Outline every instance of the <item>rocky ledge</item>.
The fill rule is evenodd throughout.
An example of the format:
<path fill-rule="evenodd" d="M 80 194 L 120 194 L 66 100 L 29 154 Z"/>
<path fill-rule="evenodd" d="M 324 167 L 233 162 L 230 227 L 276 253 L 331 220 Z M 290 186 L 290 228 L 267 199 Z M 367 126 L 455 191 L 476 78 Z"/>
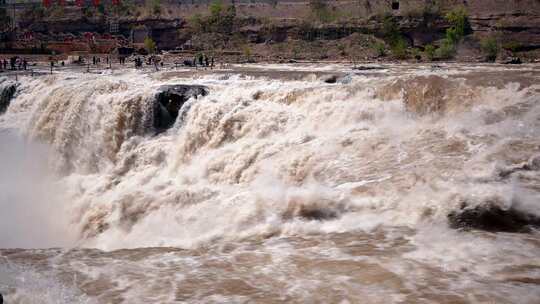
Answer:
<path fill-rule="evenodd" d="M 11 100 L 14 96 L 16 92 L 16 84 L 6 81 L 0 81 L 0 114 L 4 113 L 6 111 L 9 106 Z"/>
<path fill-rule="evenodd" d="M 513 207 L 506 208 L 495 202 L 489 201 L 480 205 L 474 206 L 470 206 L 466 202 L 462 203 L 461 208 L 448 214 L 448 220 L 451 228 L 469 230 L 474 229 L 495 232 L 518 232 L 525 233 L 529 232 L 534 228 L 540 228 L 540 217 L 524 210 L 519 210 Z"/>
<path fill-rule="evenodd" d="M 180 114 L 185 113 L 187 109 L 182 110 L 187 101 L 193 98 L 197 99 L 199 97 L 208 95 L 209 91 L 207 87 L 198 85 L 188 85 L 179 84 L 175 85 L 165 85 L 160 87 L 156 96 L 154 106 L 154 121 L 153 126 L 159 133 L 173 126 Z"/>

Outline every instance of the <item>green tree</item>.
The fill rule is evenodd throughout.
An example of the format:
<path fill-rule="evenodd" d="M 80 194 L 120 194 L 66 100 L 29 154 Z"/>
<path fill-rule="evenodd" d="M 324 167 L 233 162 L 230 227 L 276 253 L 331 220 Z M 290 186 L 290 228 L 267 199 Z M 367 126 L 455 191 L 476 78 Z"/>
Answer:
<path fill-rule="evenodd" d="M 146 37 L 144 41 L 144 44 L 147 51 L 151 54 L 155 53 L 156 49 L 156 44 L 151 37 Z"/>
<path fill-rule="evenodd" d="M 486 55 L 486 59 L 489 61 L 495 61 L 499 52 L 500 48 L 498 43 L 495 37 L 491 36 L 485 38 L 481 40 L 481 48 L 485 55 Z"/>
<path fill-rule="evenodd" d="M 392 53 L 396 58 L 401 59 L 406 59 L 407 57 L 407 42 L 403 39 L 398 39 L 391 47 Z"/>
<path fill-rule="evenodd" d="M 467 32 L 470 26 L 468 20 L 468 14 L 464 7 L 457 7 L 447 13 L 445 16 L 446 21 L 450 23 L 451 27 L 447 31 L 447 39 L 450 39 L 453 43 L 457 43 Z"/>
<path fill-rule="evenodd" d="M 383 20 L 382 30 L 384 38 L 388 43 L 393 54 L 396 58 L 403 59 L 407 58 L 407 50 L 408 44 L 400 30 L 398 25 L 392 16 L 386 16 Z"/>
<path fill-rule="evenodd" d="M 425 54 L 427 59 L 431 61 L 434 59 L 435 55 L 435 47 L 431 44 L 429 44 L 425 46 L 424 51 Z"/>
<path fill-rule="evenodd" d="M 383 18 L 382 33 L 386 41 L 388 41 L 390 45 L 392 45 L 396 43 L 400 40 L 402 35 L 397 24 L 392 16 L 387 16 Z"/>
<path fill-rule="evenodd" d="M 451 41 L 447 39 L 443 39 L 443 40 L 440 47 L 435 51 L 435 56 L 440 59 L 449 59 L 453 57 L 455 52 L 455 44 Z"/>
<path fill-rule="evenodd" d="M 216 18 L 220 17 L 224 7 L 222 2 L 218 0 L 216 0 L 211 3 L 209 7 L 209 10 L 212 17 Z"/>

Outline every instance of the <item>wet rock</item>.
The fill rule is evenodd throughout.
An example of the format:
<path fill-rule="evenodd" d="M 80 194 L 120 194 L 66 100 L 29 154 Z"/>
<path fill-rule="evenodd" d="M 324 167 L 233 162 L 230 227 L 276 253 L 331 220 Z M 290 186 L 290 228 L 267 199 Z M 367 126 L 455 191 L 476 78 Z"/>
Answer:
<path fill-rule="evenodd" d="M 532 227 L 540 228 L 540 217 L 511 207 L 506 209 L 496 202 L 487 202 L 481 205 L 470 206 L 466 203 L 462 203 L 461 209 L 450 212 L 447 217 L 450 227 L 454 229 L 475 229 L 493 232 L 518 232 L 523 233 L 530 232 Z"/>
<path fill-rule="evenodd" d="M 505 64 L 522 64 L 522 62 L 520 58 L 518 57 L 512 57 L 510 58 L 504 62 L 502 63 Z"/>
<path fill-rule="evenodd" d="M 326 83 L 331 84 L 335 84 L 337 82 L 338 78 L 336 75 L 331 75 L 326 77 L 322 80 Z"/>
<path fill-rule="evenodd" d="M 300 218 L 304 220 L 313 221 L 313 220 L 320 221 L 332 220 L 338 218 L 343 211 L 341 206 L 330 207 L 315 203 L 316 204 L 306 204 L 302 203 L 292 202 L 288 206 L 284 213 L 282 215 L 283 220 L 290 220 L 294 218 Z"/>
<path fill-rule="evenodd" d="M 335 211 L 331 209 L 319 208 L 307 208 L 303 207 L 305 208 L 300 208 L 297 215 L 302 218 L 308 220 L 316 220 L 320 221 L 336 219 L 338 217 L 338 213 Z"/>
<path fill-rule="evenodd" d="M 374 70 L 383 70 L 387 68 L 380 66 L 355 66 L 357 67 L 353 67 L 353 70 L 365 71 Z"/>
<path fill-rule="evenodd" d="M 208 93 L 208 88 L 204 86 L 194 85 L 167 85 L 159 88 L 159 92 L 157 93 L 154 105 L 154 128 L 159 131 L 162 131 L 172 127 L 179 115 L 180 111 L 186 102 L 191 98 L 197 98 L 200 96 L 206 96 Z"/>
<path fill-rule="evenodd" d="M 0 83 L 0 114 L 4 113 L 7 109 L 9 106 L 11 100 L 14 96 L 16 92 L 16 85 L 12 83 L 5 83 L 7 84 Z"/>

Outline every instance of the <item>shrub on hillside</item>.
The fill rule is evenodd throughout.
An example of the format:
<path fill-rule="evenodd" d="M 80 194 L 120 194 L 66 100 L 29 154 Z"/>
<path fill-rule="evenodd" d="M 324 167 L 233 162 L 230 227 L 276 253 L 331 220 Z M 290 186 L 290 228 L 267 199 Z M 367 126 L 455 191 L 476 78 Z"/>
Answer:
<path fill-rule="evenodd" d="M 470 27 L 468 20 L 468 14 L 464 7 L 457 7 L 448 12 L 445 16 L 445 18 L 452 26 L 447 30 L 447 39 L 451 39 L 452 43 L 456 43 L 466 34 Z"/>
<path fill-rule="evenodd" d="M 236 17 L 236 8 L 232 5 L 228 6 L 224 5 L 221 1 L 215 1 L 210 4 L 209 9 L 209 15 L 204 16 L 199 14 L 196 14 L 191 18 L 189 20 L 193 28 L 197 32 L 209 32 L 227 34 L 231 34 L 233 31 L 234 22 Z"/>
<path fill-rule="evenodd" d="M 435 55 L 435 51 L 436 51 L 435 47 L 431 44 L 427 44 L 424 49 L 424 53 L 427 59 L 431 61 L 434 59 Z"/>
<path fill-rule="evenodd" d="M 402 35 L 399 29 L 398 25 L 395 21 L 393 17 L 389 16 L 387 16 L 383 18 L 382 33 L 385 40 L 391 45 L 392 45 L 398 42 L 402 37 Z"/>
<path fill-rule="evenodd" d="M 151 54 L 155 53 L 156 49 L 156 44 L 151 37 L 146 37 L 144 41 L 145 49 Z"/>
<path fill-rule="evenodd" d="M 435 51 L 435 56 L 439 59 L 449 59 L 453 57 L 455 53 L 455 46 L 453 42 L 447 39 L 443 39 L 443 40 L 440 47 Z"/>
<path fill-rule="evenodd" d="M 521 45 L 519 42 L 514 41 L 511 41 L 504 43 L 502 46 L 503 49 L 513 52 L 513 53 L 518 51 L 520 49 Z"/>
<path fill-rule="evenodd" d="M 446 14 L 445 18 L 452 26 L 446 30 L 446 34 L 445 41 L 443 41 L 443 46 L 445 49 L 441 51 L 449 53 L 447 52 L 451 50 L 455 50 L 456 46 L 466 34 L 470 26 L 468 20 L 468 15 L 466 11 L 463 7 L 455 8 Z"/>
<path fill-rule="evenodd" d="M 399 59 L 405 59 L 408 57 L 407 54 L 407 42 L 403 39 L 398 39 L 391 47 L 392 54 L 395 55 L 393 56 Z"/>
<path fill-rule="evenodd" d="M 499 45 L 494 37 L 490 36 L 485 38 L 481 40 L 480 45 L 481 43 L 481 48 L 485 55 L 487 60 L 492 62 L 495 61 L 499 52 Z"/>

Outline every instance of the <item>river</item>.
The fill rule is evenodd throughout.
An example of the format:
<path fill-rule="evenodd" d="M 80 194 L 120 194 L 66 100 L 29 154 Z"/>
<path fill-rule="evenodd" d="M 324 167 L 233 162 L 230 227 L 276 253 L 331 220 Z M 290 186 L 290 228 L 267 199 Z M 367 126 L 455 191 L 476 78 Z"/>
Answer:
<path fill-rule="evenodd" d="M 51 75 L 19 77 L 15 96 L 0 121 L 0 291 L 7 303 L 494 303 L 540 303 L 540 232 L 535 228 L 520 232 L 449 228 L 449 213 L 489 203 L 540 217 L 540 169 L 530 165 L 540 153 L 540 65 L 376 65 L 356 70 L 344 65 L 296 64 L 233 66 L 227 70 L 139 72 L 124 70 L 94 74 L 64 71 Z M 154 127 L 156 94 L 163 85 L 204 85 L 209 94 L 185 101 L 172 127 L 160 131 Z"/>

